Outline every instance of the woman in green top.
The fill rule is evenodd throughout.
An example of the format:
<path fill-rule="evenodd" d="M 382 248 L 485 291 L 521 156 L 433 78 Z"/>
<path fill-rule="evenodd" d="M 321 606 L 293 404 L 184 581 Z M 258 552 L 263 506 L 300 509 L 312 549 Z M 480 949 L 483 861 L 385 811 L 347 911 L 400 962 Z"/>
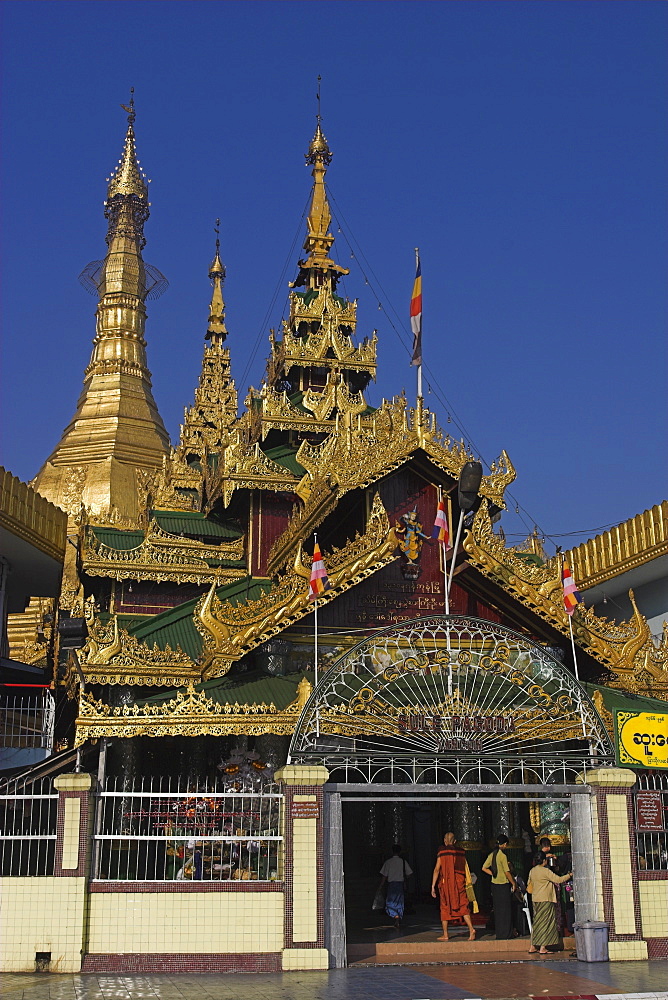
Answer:
<path fill-rule="evenodd" d="M 556 918 L 556 899 L 555 886 L 566 882 L 572 878 L 572 872 L 559 876 L 548 867 L 549 859 L 546 853 L 541 852 L 536 859 L 534 867 L 530 870 L 527 888 L 532 897 L 533 911 L 533 926 L 529 954 L 548 954 L 548 946 L 558 945 L 560 941 Z"/>
<path fill-rule="evenodd" d="M 500 835 L 497 839 L 497 848 L 488 856 L 481 870 L 492 877 L 492 896 L 496 936 L 496 940 L 507 940 L 513 936 L 512 917 L 512 893 L 516 887 L 514 876 L 504 850 L 508 843 L 508 836 Z"/>

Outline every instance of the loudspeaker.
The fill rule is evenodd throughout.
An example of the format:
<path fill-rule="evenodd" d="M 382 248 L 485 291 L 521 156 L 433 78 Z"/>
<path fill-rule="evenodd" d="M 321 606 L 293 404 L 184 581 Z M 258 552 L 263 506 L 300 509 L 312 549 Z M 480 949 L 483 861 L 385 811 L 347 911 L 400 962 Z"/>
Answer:
<path fill-rule="evenodd" d="M 483 472 L 481 463 L 477 461 L 469 461 L 463 467 L 460 474 L 458 485 L 458 503 L 461 512 L 466 513 L 472 509 L 475 503 L 482 478 Z"/>

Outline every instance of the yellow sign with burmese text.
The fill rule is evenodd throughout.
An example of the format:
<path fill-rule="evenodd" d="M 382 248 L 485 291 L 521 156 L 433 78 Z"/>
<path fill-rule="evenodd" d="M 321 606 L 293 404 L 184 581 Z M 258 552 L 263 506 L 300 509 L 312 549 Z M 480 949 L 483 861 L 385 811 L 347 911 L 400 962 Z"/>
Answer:
<path fill-rule="evenodd" d="M 615 711 L 615 740 L 619 765 L 641 768 L 659 768 L 668 769 L 668 713 Z"/>

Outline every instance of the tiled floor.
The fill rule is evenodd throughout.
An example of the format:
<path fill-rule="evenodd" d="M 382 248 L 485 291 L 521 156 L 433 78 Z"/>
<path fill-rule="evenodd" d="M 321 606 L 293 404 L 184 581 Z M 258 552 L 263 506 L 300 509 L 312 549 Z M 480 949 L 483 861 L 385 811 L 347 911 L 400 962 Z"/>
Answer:
<path fill-rule="evenodd" d="M 526 961 L 516 963 L 409 967 L 357 968 L 324 972 L 293 972 L 280 974 L 174 975 L 93 975 L 5 974 L 0 977 L 1 1000 L 453 1000 L 542 997 L 590 997 L 615 994 L 661 994 L 668 1000 L 668 961 L 634 962 L 589 965 L 574 960 L 545 963 Z"/>

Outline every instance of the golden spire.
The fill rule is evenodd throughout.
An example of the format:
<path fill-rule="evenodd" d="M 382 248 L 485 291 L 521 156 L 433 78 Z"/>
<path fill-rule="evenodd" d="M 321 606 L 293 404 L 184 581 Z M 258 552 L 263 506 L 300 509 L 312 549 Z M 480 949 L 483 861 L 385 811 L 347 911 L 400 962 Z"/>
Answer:
<path fill-rule="evenodd" d="M 226 274 L 225 268 L 220 257 L 220 246 L 219 233 L 220 219 L 217 219 L 215 228 L 216 238 L 216 249 L 214 258 L 209 269 L 209 277 L 212 281 L 213 289 L 209 312 L 209 317 L 206 338 L 214 343 L 222 343 L 226 338 L 228 332 L 225 325 L 225 309 L 222 289 Z"/>
<path fill-rule="evenodd" d="M 316 128 L 314 136 L 305 155 L 306 163 L 313 166 L 312 174 L 314 182 L 310 207 L 307 219 L 308 231 L 304 249 L 310 254 L 305 266 L 326 262 L 329 266 L 328 253 L 335 239 L 328 230 L 331 224 L 331 214 L 324 182 L 327 168 L 331 162 L 332 154 L 321 126 L 320 101 L 320 77 L 318 77 L 318 108 Z"/>
<path fill-rule="evenodd" d="M 134 195 L 144 200 L 148 199 L 148 188 L 144 173 L 141 169 L 136 153 L 134 126 L 136 115 L 134 108 L 134 88 L 131 88 L 131 96 L 129 106 L 121 105 L 122 108 L 128 112 L 128 125 L 125 138 L 123 154 L 109 180 L 107 199 L 109 201 L 116 195 Z"/>
<path fill-rule="evenodd" d="M 160 271 L 143 261 L 141 252 L 145 244 L 143 226 L 149 215 L 148 188 L 136 157 L 134 127 L 134 100 L 132 92 L 129 106 L 121 105 L 129 115 L 123 155 L 109 182 L 104 214 L 108 221 L 106 258 L 91 262 L 79 276 L 84 287 L 98 298 L 92 357 L 84 376 L 84 386 L 75 414 L 35 481 L 39 492 L 73 514 L 82 503 L 98 514 L 115 512 L 131 518 L 138 515 L 138 482 L 145 474 L 162 467 L 163 457 L 169 453 L 170 442 L 152 395 L 144 335 L 146 316 L 145 299 L 158 297 L 168 285 Z"/>
<path fill-rule="evenodd" d="M 237 420 L 238 400 L 234 381 L 231 377 L 230 350 L 223 345 L 228 333 L 225 324 L 225 309 L 223 295 L 223 288 L 226 272 L 220 256 L 219 218 L 215 226 L 216 240 L 215 254 L 208 271 L 213 290 L 209 311 L 209 319 L 205 339 L 210 342 L 205 345 L 201 372 L 193 406 L 186 409 L 184 421 L 181 427 L 180 442 L 176 450 L 177 461 L 187 465 L 193 455 L 198 455 L 206 467 L 207 455 L 220 455 L 228 442 L 230 430 Z"/>

